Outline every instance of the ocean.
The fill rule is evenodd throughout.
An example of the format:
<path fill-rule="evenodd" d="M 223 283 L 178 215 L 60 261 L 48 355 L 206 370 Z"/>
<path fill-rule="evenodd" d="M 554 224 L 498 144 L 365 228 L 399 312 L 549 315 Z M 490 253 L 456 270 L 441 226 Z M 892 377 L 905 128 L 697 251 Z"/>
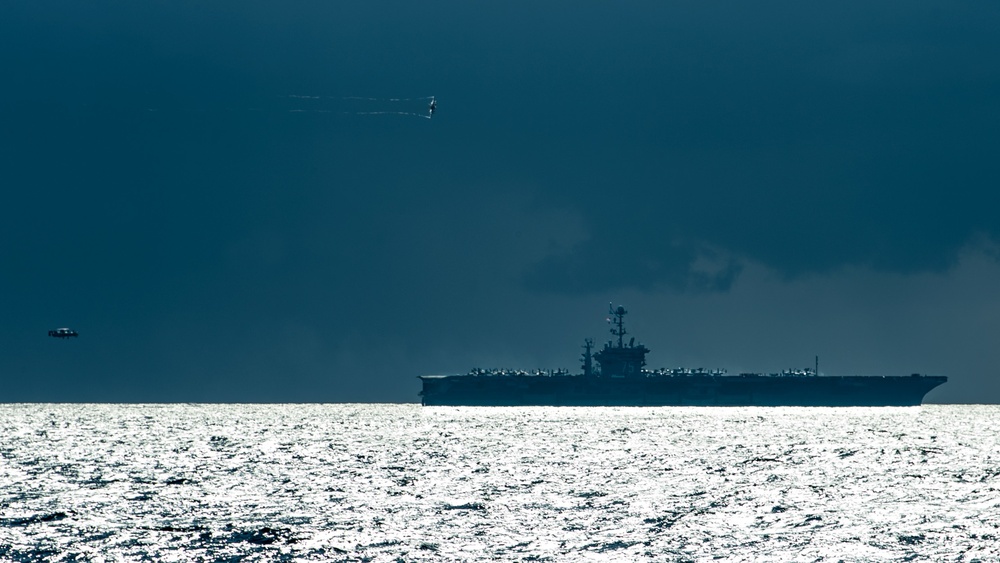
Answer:
<path fill-rule="evenodd" d="M 228 404 L 0 404 L 0 561 L 63 561 L 589 561 L 1000 561 L 1000 406 L 926 406 L 906 408 L 456 408 L 369 404 L 232 405 Z"/>

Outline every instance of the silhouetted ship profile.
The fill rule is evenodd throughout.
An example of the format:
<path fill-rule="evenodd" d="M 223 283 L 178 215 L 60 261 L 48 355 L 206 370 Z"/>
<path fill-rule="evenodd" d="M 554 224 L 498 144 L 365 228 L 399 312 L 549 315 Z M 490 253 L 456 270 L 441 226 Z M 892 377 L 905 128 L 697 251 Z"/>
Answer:
<path fill-rule="evenodd" d="M 625 343 L 624 307 L 611 308 L 612 333 L 618 342 L 610 341 L 593 354 L 593 340 L 585 340 L 581 374 L 573 375 L 564 370 L 549 371 L 473 370 L 468 374 L 419 376 L 422 382 L 421 398 L 423 406 L 911 406 L 920 405 L 926 393 L 947 381 L 946 376 L 818 376 L 818 357 L 815 367 L 803 370 L 789 370 L 774 374 L 747 373 L 728 375 L 724 370 L 710 371 L 699 369 L 645 370 L 645 356 L 650 350 L 632 338 Z"/>

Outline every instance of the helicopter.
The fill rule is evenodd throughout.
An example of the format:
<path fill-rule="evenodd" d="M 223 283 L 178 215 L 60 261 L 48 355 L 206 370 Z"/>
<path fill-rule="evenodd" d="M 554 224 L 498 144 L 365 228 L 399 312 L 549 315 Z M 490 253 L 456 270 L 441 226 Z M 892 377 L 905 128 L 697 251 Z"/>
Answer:
<path fill-rule="evenodd" d="M 78 337 L 78 332 L 74 330 L 67 328 L 59 328 L 57 329 L 48 331 L 48 336 L 63 339 L 73 337 Z"/>

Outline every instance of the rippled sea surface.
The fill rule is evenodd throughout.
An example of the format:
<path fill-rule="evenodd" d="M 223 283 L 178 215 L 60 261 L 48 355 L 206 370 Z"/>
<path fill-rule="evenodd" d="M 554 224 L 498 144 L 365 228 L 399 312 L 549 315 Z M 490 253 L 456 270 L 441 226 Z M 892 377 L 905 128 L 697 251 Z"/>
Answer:
<path fill-rule="evenodd" d="M 0 405 L 0 561 L 579 561 L 583 560 L 730 561 L 1000 561 L 1000 406 L 928 406 L 907 408 L 429 408 L 412 405 Z"/>

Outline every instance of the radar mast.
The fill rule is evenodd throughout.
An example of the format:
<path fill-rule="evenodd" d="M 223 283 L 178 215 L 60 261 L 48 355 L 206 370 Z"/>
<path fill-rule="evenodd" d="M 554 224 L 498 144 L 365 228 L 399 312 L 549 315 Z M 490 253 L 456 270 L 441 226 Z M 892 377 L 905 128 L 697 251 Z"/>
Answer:
<path fill-rule="evenodd" d="M 618 337 L 618 348 L 624 348 L 623 337 L 627 332 L 624 328 L 623 319 L 627 312 L 627 310 L 622 306 L 615 308 L 609 302 L 609 313 L 613 316 L 613 320 L 609 318 L 609 322 L 613 325 L 609 332 Z"/>

